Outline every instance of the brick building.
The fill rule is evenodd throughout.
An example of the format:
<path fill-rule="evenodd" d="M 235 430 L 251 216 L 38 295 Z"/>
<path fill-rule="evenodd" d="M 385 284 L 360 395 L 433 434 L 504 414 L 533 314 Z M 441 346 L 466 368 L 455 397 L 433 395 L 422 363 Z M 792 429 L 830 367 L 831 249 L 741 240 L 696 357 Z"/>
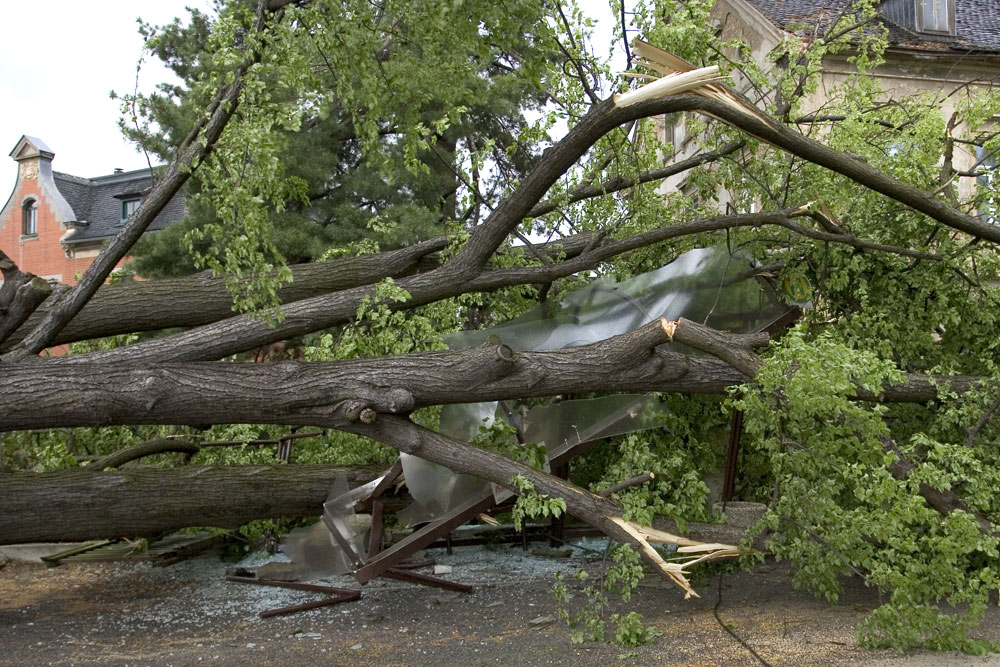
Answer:
<path fill-rule="evenodd" d="M 98 254 L 106 241 L 115 236 L 151 188 L 153 180 L 148 169 L 126 172 L 117 171 L 113 174 L 91 178 L 83 178 L 51 170 L 54 153 L 42 140 L 24 135 L 9 154 L 18 165 L 17 179 L 10 197 L 0 212 L 0 247 L 21 269 L 52 281 L 72 285 Z M 177 195 L 149 225 L 149 231 L 158 230 L 184 217 L 186 209 L 182 196 Z"/>

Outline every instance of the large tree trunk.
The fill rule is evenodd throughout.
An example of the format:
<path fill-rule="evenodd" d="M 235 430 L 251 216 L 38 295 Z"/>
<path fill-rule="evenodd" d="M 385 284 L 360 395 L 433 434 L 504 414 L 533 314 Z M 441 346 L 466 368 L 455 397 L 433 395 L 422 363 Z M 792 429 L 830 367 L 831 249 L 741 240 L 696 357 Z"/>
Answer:
<path fill-rule="evenodd" d="M 309 465 L 190 467 L 169 469 L 149 468 L 128 468 L 113 472 L 100 472 L 84 468 L 43 473 L 0 473 L 0 545 L 42 541 L 70 541 L 122 536 L 129 537 L 152 537 L 185 527 L 196 526 L 235 528 L 255 519 L 318 516 L 338 475 L 345 475 L 351 488 L 368 483 L 380 475 L 384 467 Z"/>
<path fill-rule="evenodd" d="M 190 525 L 234 528 L 254 519 L 291 518 L 319 515 L 336 477 L 343 473 L 352 489 L 372 481 L 382 473 L 381 466 L 282 465 L 278 466 L 231 466 L 172 469 L 135 468 L 112 472 L 78 469 L 41 473 L 0 473 L 0 493 L 5 500 L 0 509 L 0 545 L 43 541 L 72 541 L 119 537 L 152 537 Z M 695 540 L 737 543 L 742 537 L 743 529 L 727 525 L 687 522 L 685 534 Z M 413 500 L 405 493 L 397 497 L 381 497 L 390 510 L 404 507 Z M 658 518 L 656 527 L 671 532 L 679 532 L 675 522 Z"/>
<path fill-rule="evenodd" d="M 423 406 L 548 396 L 586 392 L 671 392 L 689 394 L 724 394 L 727 387 L 747 382 L 747 376 L 721 360 L 672 352 L 659 346 L 671 340 L 664 320 L 656 320 L 635 331 L 589 345 L 553 351 L 515 352 L 505 345 L 484 346 L 468 350 L 433 352 L 336 362 L 238 364 L 218 362 L 166 364 L 154 367 L 138 367 L 120 363 L 93 364 L 73 362 L 72 358 L 6 365 L 0 379 L 0 393 L 6 402 L 0 414 L 0 430 L 124 424 L 160 424 L 267 423 L 335 427 L 356 421 L 365 408 L 378 413 L 405 414 Z M 910 375 L 906 384 L 884 388 L 880 401 L 926 402 L 938 397 L 933 376 Z M 948 377 L 952 391 L 964 391 L 976 378 Z"/>

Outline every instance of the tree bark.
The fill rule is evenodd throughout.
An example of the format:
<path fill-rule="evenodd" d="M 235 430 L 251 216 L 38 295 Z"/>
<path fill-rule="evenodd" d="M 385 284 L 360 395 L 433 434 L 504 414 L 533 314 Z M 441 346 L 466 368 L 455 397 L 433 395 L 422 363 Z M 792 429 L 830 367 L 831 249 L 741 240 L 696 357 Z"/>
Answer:
<path fill-rule="evenodd" d="M 83 468 L 42 473 L 0 473 L 0 545 L 42 541 L 75 541 L 115 536 L 151 537 L 189 526 L 235 528 L 249 521 L 264 518 L 318 516 L 338 475 L 344 474 L 353 488 L 378 478 L 384 468 L 316 465 L 187 467 L 170 469 L 138 468 L 106 472 Z"/>
<path fill-rule="evenodd" d="M 9 305 L 5 307 L 0 307 L 0 344 L 8 340 L 36 310 L 41 303 L 52 294 L 52 289 L 47 281 L 39 277 L 32 276 L 18 287 Z"/>
<path fill-rule="evenodd" d="M 114 284 L 102 287 L 75 318 L 54 337 L 53 345 L 102 337 L 180 327 L 197 327 L 234 317 L 232 297 L 225 289 L 225 279 L 213 277 L 209 271 L 180 278 Z M 375 283 L 387 277 L 400 278 L 419 272 L 432 271 L 440 266 L 440 251 L 447 246 L 447 239 L 440 237 L 398 250 L 291 266 L 294 281 L 278 290 L 278 298 L 284 305 Z M 582 233 L 535 247 L 550 257 L 576 258 L 594 242 L 593 234 Z M 25 324 L 0 345 L 0 353 L 11 349 L 40 321 L 48 308 L 44 302 Z M 241 345 L 242 351 L 260 346 L 248 342 Z M 291 332 L 279 331 L 280 340 L 292 337 Z"/>
<path fill-rule="evenodd" d="M 13 261 L 0 249 L 0 273 L 4 282 L 0 287 L 0 344 L 4 343 L 36 310 L 41 303 L 53 292 L 48 282 L 29 273 L 22 272 Z"/>
<path fill-rule="evenodd" d="M 6 405 L 0 415 L 0 430 L 106 425 L 157 424 L 268 423 L 310 426 L 339 426 L 356 421 L 364 410 L 387 414 L 405 414 L 423 406 L 548 396 L 587 392 L 667 392 L 689 394 L 723 394 L 728 387 L 746 382 L 748 377 L 725 362 L 712 358 L 690 356 L 659 347 L 670 340 L 669 324 L 661 318 L 633 331 L 590 345 L 552 351 L 514 352 L 504 345 L 334 362 L 280 362 L 249 364 L 215 362 L 137 366 L 126 364 L 80 364 L 61 358 L 5 365 L 0 387 Z M 937 398 L 936 378 L 912 374 L 905 385 L 886 387 L 878 401 L 926 402 Z M 979 378 L 948 377 L 952 391 L 963 391 Z M 730 340 L 762 341 L 761 336 L 735 337 Z"/>
<path fill-rule="evenodd" d="M 109 285 L 101 288 L 80 312 L 52 341 L 57 344 L 100 337 L 178 327 L 194 327 L 234 316 L 232 296 L 226 291 L 224 278 L 212 276 L 209 271 L 186 277 Z M 441 238 L 426 241 L 404 249 L 369 255 L 292 266 L 293 282 L 279 290 L 278 297 L 283 304 L 345 289 L 374 283 L 384 278 L 404 275 L 414 270 L 421 259 L 444 248 L 447 240 Z M 17 343 L 40 322 L 47 310 L 43 304 L 22 328 L 0 346 L 0 350 L 6 350 Z"/>

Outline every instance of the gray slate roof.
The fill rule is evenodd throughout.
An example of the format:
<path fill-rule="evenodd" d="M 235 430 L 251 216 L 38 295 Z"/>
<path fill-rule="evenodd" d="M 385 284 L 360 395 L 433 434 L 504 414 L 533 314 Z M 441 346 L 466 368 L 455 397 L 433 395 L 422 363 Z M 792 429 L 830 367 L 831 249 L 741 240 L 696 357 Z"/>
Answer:
<path fill-rule="evenodd" d="M 930 35 L 913 32 L 886 19 L 882 20 L 889 30 L 889 40 L 893 46 L 947 53 L 966 53 L 970 51 L 993 53 L 1000 53 L 1000 0 L 956 0 L 955 21 L 955 37 Z M 849 0 L 747 0 L 759 11 L 782 30 L 793 24 L 821 25 L 836 17 L 845 6 L 849 5 Z"/>
<path fill-rule="evenodd" d="M 72 208 L 78 221 L 86 221 L 87 225 L 79 227 L 73 235 L 65 241 L 69 244 L 99 240 L 117 235 L 121 228 L 121 198 L 144 197 L 153 184 L 148 168 L 127 172 L 88 179 L 59 172 L 52 172 L 56 185 Z M 182 195 L 176 194 L 148 227 L 148 231 L 159 230 L 174 222 L 181 220 L 188 212 Z"/>

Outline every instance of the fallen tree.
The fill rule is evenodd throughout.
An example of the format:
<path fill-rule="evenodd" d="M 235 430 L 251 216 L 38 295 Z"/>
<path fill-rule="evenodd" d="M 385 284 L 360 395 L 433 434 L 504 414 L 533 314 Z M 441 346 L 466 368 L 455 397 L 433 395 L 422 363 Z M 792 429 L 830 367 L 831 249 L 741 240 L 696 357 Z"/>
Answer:
<path fill-rule="evenodd" d="M 630 391 L 716 396 L 743 384 L 749 436 L 760 459 L 742 461 L 758 486 L 744 491 L 772 505 L 765 522 L 783 553 L 809 565 L 821 593 L 835 595 L 837 574 L 858 572 L 925 614 L 956 587 L 958 601 L 981 600 L 997 555 L 991 524 L 999 508 L 985 490 L 997 467 L 991 418 L 995 347 L 980 343 L 995 332 L 997 227 L 969 213 L 981 201 L 958 201 L 949 184 L 961 175 L 914 151 L 921 168 L 896 174 L 869 150 L 880 137 L 831 133 L 820 142 L 720 86 L 718 73 L 665 58 L 650 69 L 664 75 L 636 100 L 625 94 L 600 100 L 579 60 L 569 133 L 541 153 L 524 177 L 485 186 L 479 167 L 455 179 L 472 204 L 448 239 L 295 269 L 298 284 L 273 287 L 273 308 L 236 316 L 219 280 L 197 278 L 96 289 L 170 196 L 195 169 L 234 233 L 218 237 L 222 257 L 250 257 L 227 283 L 277 279 L 260 211 L 296 200 L 275 170 L 271 143 L 247 137 L 279 137 L 309 111 L 349 101 L 359 143 L 388 129 L 432 155 L 437 135 L 408 111 L 406 91 L 381 87 L 400 64 L 458 71 L 465 60 L 481 62 L 503 33 L 507 9 L 476 3 L 444 8 L 474 22 L 419 14 L 395 4 L 391 27 L 366 4 L 354 9 L 369 19 L 354 36 L 364 48 L 301 27 L 326 24 L 342 10 L 319 1 L 298 6 L 259 3 L 254 17 L 233 13 L 215 44 L 234 65 L 226 78 L 204 78 L 215 98 L 181 146 L 167 176 L 76 288 L 50 298 L 43 315 L 27 318 L 37 300 L 12 296 L 32 279 L 7 264 L 0 305 L 12 334 L 0 359 L 0 430 L 122 425 L 264 423 L 340 429 L 514 489 L 518 479 L 637 552 L 691 596 L 684 565 L 666 561 L 651 543 L 672 543 L 696 560 L 736 555 L 735 548 L 656 531 L 628 519 L 621 504 L 483 448 L 419 425 L 413 412 L 442 404 Z M 597 273 L 635 275 L 665 264 L 686 249 L 722 241 L 735 257 L 742 248 L 781 272 L 760 271 L 761 290 L 802 284 L 815 309 L 768 354 L 783 364 L 777 372 L 754 351 L 769 340 L 648 317 L 646 326 L 592 345 L 553 351 L 517 351 L 500 343 L 446 353 L 433 329 L 498 323 L 561 290 L 560 279 Z M 139 535 L 187 523 L 226 525 L 270 513 L 313 512 L 329 486 L 286 492 L 270 473 L 218 467 L 202 474 L 218 481 L 203 489 L 186 471 L 154 471 L 119 498 L 98 491 L 134 473 L 52 472 L 31 496 L 29 474 L 0 476 L 0 513 L 16 512 L 6 498 L 25 493 L 27 515 L 47 497 L 90 495 L 81 508 L 119 508 L 89 524 L 52 520 L 47 537 L 108 531 Z M 664 171 L 648 130 L 648 118 L 683 113 L 713 118 L 701 156 Z M 192 328 L 138 343 L 59 359 L 38 359 L 34 355 L 54 342 L 176 326 Z M 308 362 L 240 364 L 222 359 L 269 344 L 316 333 Z M 266 119 L 290 118 L 285 94 L 271 98 L 268 81 L 317 82 L 319 75 L 341 98 L 306 89 L 289 128 Z M 648 436 L 676 454 L 708 442 L 695 414 L 679 433 Z M 931 581 L 900 561 L 958 553 L 950 576 Z M 683 172 L 697 193 L 669 201 L 641 184 Z M 695 499 L 672 498 L 675 512 L 705 512 L 703 491 L 685 471 L 674 470 L 678 487 Z M 467 22 L 476 27 L 446 50 L 419 48 Z M 710 211 L 720 181 L 746 213 Z M 840 101 L 864 115 L 874 103 L 859 85 Z M 5 541 L 33 535 L 30 516 L 15 525 L 2 516 Z M 560 22 L 534 16 L 538 43 L 557 38 Z M 621 441 L 624 459 L 655 456 L 635 437 Z M 530 233 L 567 234 L 562 251 L 531 242 Z M 334 76 L 327 50 L 356 64 L 351 77 Z M 292 77 L 280 64 L 314 62 L 318 50 L 331 72 L 310 65 Z M 683 342 L 716 358 L 662 349 L 669 340 Z M 448 87 L 413 76 L 458 110 Z M 624 155 L 644 156 L 639 172 L 621 176 Z M 120 508 L 140 494 L 160 495 L 132 512 Z M 970 126 L 967 141 L 994 147 L 992 139 Z M 914 104 L 907 111 L 933 128 L 928 109 Z M 954 432 L 965 423 L 970 441 L 956 450 Z M 887 628 L 901 612 L 898 605 L 880 621 Z M 467 162 L 477 166 L 482 156 L 469 144 Z M 260 499 L 257 476 L 272 480 Z M 893 521 L 872 519 L 891 506 Z M 659 454 L 665 467 L 683 458 Z"/>

